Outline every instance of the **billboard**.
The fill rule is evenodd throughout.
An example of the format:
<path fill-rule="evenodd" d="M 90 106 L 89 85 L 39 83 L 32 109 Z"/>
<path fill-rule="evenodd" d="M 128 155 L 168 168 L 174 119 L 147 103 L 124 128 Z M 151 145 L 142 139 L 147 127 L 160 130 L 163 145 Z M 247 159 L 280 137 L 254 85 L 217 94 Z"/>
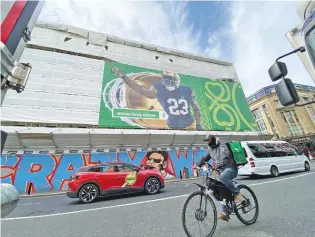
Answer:
<path fill-rule="evenodd" d="M 114 62 L 105 62 L 104 68 L 101 101 L 100 106 L 98 127 L 103 128 L 128 128 L 190 130 L 244 131 L 250 131 L 257 130 L 255 122 L 248 105 L 242 88 L 239 82 L 231 82 L 188 75 L 179 74 L 175 72 L 169 72 L 156 70 Z"/>

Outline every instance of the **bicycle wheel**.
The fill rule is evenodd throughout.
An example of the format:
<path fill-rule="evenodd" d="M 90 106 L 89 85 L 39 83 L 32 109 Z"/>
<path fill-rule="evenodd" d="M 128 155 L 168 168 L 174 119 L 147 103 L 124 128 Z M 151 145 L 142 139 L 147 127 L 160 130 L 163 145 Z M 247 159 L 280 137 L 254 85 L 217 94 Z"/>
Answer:
<path fill-rule="evenodd" d="M 240 204 L 235 207 L 235 213 L 237 217 L 242 223 L 246 225 L 250 225 L 256 222 L 257 219 L 259 214 L 259 206 L 257 198 L 255 194 L 248 186 L 244 185 L 238 185 L 238 187 L 243 196 L 243 197 L 245 200 Z M 248 220 L 247 220 L 240 215 L 242 214 L 246 214 L 250 212 L 250 211 L 254 210 L 254 214 L 252 218 Z M 244 192 L 246 190 L 251 194 L 249 195 L 245 195 Z M 252 200 L 250 200 L 250 195 L 252 196 Z M 255 206 L 252 205 L 254 202 Z"/>
<path fill-rule="evenodd" d="M 182 222 L 184 230 L 187 236 L 190 237 L 196 236 L 201 237 L 212 237 L 216 229 L 217 223 L 217 212 L 216 207 L 211 197 L 205 194 L 201 191 L 197 191 L 190 194 L 187 198 L 184 204 L 182 212 Z M 198 226 L 197 231 L 192 231 L 188 226 L 192 223 L 187 223 L 187 218 L 189 214 L 194 218 L 191 218 L 197 220 Z M 198 234 L 198 228 L 201 232 L 200 223 L 204 226 L 206 224 L 210 224 L 209 228 L 206 228 L 203 234 Z M 197 205 L 189 211 L 187 212 L 188 207 L 192 203 L 193 199 L 197 199 Z M 208 220 L 205 218 L 212 214 L 213 217 L 209 217 L 212 218 Z M 207 209 L 208 208 L 211 210 L 207 211 Z"/>

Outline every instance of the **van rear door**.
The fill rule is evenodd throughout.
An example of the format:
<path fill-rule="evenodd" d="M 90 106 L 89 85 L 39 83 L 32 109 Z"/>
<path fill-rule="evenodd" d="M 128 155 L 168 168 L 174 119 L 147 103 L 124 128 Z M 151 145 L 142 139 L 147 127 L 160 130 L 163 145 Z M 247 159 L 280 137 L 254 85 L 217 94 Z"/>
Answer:
<path fill-rule="evenodd" d="M 273 161 L 272 160 L 268 151 L 263 145 L 264 144 L 252 142 L 248 142 L 247 145 L 250 152 L 248 152 L 249 156 L 252 156 L 249 154 L 252 154 L 254 161 L 256 169 L 256 172 L 259 174 L 265 174 L 270 173 L 270 166 Z"/>

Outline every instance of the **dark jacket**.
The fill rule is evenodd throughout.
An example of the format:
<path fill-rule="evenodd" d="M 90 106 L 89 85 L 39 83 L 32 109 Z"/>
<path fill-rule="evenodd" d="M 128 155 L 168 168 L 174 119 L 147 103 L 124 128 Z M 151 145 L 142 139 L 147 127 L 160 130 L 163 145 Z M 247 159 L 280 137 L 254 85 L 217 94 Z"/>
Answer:
<path fill-rule="evenodd" d="M 233 158 L 231 153 L 228 147 L 225 143 L 222 143 L 218 142 L 217 146 L 209 147 L 207 155 L 201 158 L 200 162 L 196 165 L 200 167 L 201 167 L 207 162 L 211 159 L 215 162 L 215 168 L 218 169 L 224 169 L 230 167 L 237 167 L 236 163 Z"/>

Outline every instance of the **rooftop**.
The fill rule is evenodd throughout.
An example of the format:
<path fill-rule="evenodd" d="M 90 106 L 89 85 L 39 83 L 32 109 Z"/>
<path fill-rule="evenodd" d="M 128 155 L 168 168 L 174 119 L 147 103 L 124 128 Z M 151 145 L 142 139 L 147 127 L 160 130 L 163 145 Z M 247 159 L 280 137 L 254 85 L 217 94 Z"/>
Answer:
<path fill-rule="evenodd" d="M 8 137 L 5 146 L 3 154 L 20 153 L 29 154 L 45 152 L 50 153 L 51 150 L 53 154 L 68 153 L 78 153 L 79 150 L 90 150 L 97 152 L 111 151 L 113 149 L 129 149 L 132 151 L 141 148 L 161 148 L 184 147 L 194 147 L 205 146 L 204 137 L 209 133 L 206 131 L 196 131 L 189 133 L 186 131 L 168 131 L 156 130 L 102 129 L 65 128 L 50 128 L 28 127 L 18 127 L 2 126 L 2 130 L 8 133 Z M 219 137 L 222 141 L 235 140 L 245 141 L 252 140 L 266 140 L 270 139 L 270 135 L 257 132 L 245 132 L 213 131 L 212 134 Z"/>
<path fill-rule="evenodd" d="M 213 59 L 199 55 L 178 50 L 151 44 L 143 42 L 135 41 L 103 33 L 91 31 L 86 29 L 76 27 L 68 25 L 61 24 L 48 22 L 39 21 L 36 23 L 36 27 L 43 28 L 60 31 L 78 35 L 87 39 L 87 42 L 91 44 L 100 46 L 105 47 L 107 42 L 110 42 L 129 46 L 158 52 L 177 56 L 211 63 L 227 66 L 234 66 L 231 62 L 222 61 Z"/>
<path fill-rule="evenodd" d="M 253 94 L 247 97 L 247 100 L 249 104 L 253 103 L 254 101 L 258 100 L 263 97 L 267 95 L 275 93 L 275 88 L 276 84 L 274 84 L 263 88 L 259 90 Z M 299 90 L 314 92 L 315 94 L 315 87 L 313 86 L 300 84 L 294 83 L 296 89 Z"/>

